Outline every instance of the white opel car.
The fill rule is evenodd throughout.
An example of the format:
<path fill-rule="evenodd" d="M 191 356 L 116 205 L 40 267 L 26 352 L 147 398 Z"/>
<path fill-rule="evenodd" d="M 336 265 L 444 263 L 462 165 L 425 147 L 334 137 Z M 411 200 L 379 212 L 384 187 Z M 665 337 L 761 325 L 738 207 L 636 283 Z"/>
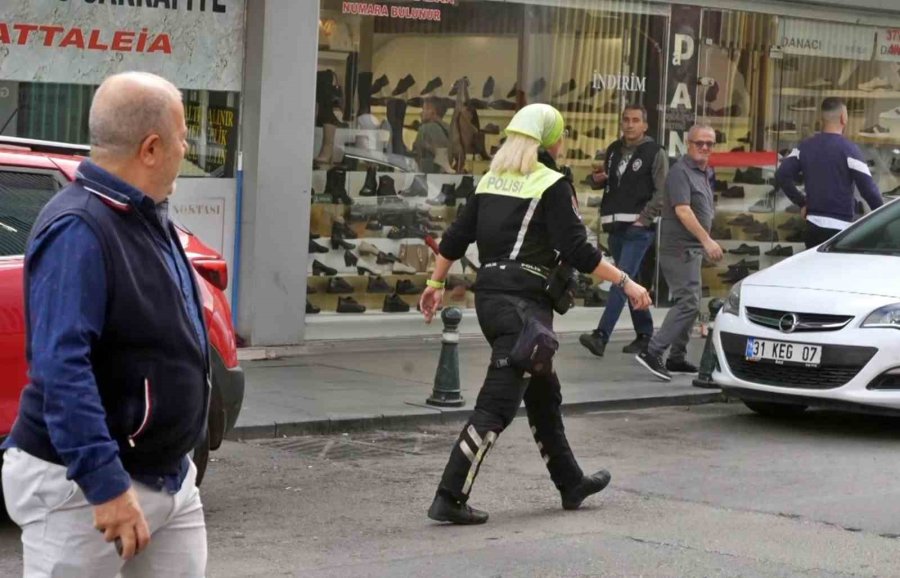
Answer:
<path fill-rule="evenodd" d="M 821 246 L 803 252 L 748 277 L 734 286 L 716 320 L 713 339 L 718 363 L 712 377 L 725 393 L 740 399 L 751 409 L 762 414 L 783 416 L 797 414 L 811 406 L 900 415 L 900 202 L 892 202 L 865 217 Z"/>

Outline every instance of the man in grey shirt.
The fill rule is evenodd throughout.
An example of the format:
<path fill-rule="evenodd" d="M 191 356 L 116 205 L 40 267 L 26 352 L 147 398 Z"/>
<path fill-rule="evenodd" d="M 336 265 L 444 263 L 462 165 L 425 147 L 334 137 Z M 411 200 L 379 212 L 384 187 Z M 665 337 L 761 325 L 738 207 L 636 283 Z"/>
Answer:
<path fill-rule="evenodd" d="M 706 125 L 693 125 L 688 134 L 688 154 L 672 166 L 666 182 L 666 199 L 662 212 L 659 257 L 660 267 L 675 301 L 662 324 L 645 349 L 636 356 L 638 362 L 660 379 L 670 382 L 672 373 L 697 373 L 697 368 L 685 359 L 687 343 L 699 310 L 701 294 L 701 270 L 703 254 L 713 261 L 720 261 L 724 251 L 709 235 L 715 210 L 713 192 L 710 184 L 711 170 L 708 166 L 709 157 L 716 140 L 714 129 Z M 664 364 L 662 358 L 668 348 L 670 354 Z"/>

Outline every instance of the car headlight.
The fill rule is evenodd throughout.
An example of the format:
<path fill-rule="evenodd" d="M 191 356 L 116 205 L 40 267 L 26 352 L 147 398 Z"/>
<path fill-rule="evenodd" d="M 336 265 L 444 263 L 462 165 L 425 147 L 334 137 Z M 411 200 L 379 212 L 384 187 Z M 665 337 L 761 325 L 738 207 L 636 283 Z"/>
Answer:
<path fill-rule="evenodd" d="M 871 328 L 891 328 L 900 329 L 900 303 L 896 303 L 887 305 L 873 311 L 863 322 L 862 327 Z"/>
<path fill-rule="evenodd" d="M 740 304 L 741 282 L 740 281 L 734 285 L 728 295 L 722 308 L 721 312 L 739 316 L 740 312 Z"/>

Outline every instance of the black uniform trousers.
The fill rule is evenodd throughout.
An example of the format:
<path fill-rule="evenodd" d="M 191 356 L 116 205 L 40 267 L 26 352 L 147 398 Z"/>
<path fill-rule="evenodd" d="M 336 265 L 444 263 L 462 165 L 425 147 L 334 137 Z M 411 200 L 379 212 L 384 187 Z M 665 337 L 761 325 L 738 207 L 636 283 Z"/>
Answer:
<path fill-rule="evenodd" d="M 472 415 L 464 427 L 452 450 L 437 491 L 465 503 L 483 460 L 502 431 L 511 423 L 524 398 L 531 431 L 556 487 L 561 490 L 568 489 L 581 482 L 583 474 L 568 444 L 560 412 L 561 396 L 560 384 L 555 371 L 550 375 L 525 378 L 523 370 L 512 367 L 496 367 L 495 362 L 508 356 L 523 326 L 516 300 L 520 300 L 529 315 L 543 315 L 552 324 L 552 307 L 542 296 L 522 297 L 481 291 L 475 294 L 476 312 L 481 329 L 492 349 L 491 362 Z"/>

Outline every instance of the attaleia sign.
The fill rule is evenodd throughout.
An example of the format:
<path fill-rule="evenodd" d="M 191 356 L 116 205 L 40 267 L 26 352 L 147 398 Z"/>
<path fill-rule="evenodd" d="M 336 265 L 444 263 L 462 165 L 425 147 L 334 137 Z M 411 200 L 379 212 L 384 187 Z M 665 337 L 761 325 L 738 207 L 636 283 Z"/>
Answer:
<path fill-rule="evenodd" d="M 201 89 L 225 91 L 240 91 L 242 75 L 245 0 L 1 0 L 0 5 L 0 78 L 13 81 L 85 84 L 99 84 L 109 74 L 127 70 L 144 70 L 162 75 L 182 89 Z"/>
<path fill-rule="evenodd" d="M 431 21 L 437 22 L 441 21 L 442 12 L 439 8 L 393 5 L 381 3 L 365 2 L 342 1 L 342 14 L 412 20 Z M 416 0 L 421 3 L 430 4 L 456 5 L 457 0 Z"/>

